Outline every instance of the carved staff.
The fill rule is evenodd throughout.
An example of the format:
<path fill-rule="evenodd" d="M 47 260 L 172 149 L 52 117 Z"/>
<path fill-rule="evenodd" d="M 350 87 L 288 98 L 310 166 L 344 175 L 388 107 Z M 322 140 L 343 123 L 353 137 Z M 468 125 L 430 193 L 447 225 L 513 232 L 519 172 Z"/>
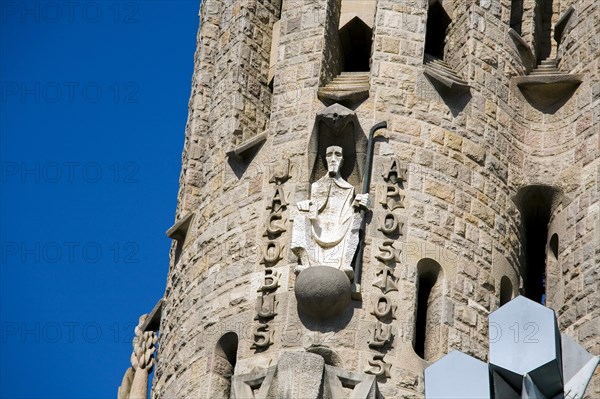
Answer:
<path fill-rule="evenodd" d="M 370 190 L 371 177 L 372 171 L 372 163 L 374 134 L 378 129 L 387 128 L 387 121 L 383 121 L 376 124 L 370 129 L 367 147 L 366 161 L 365 163 L 363 185 L 362 191 L 364 194 L 368 194 Z M 361 219 L 359 247 L 356 260 L 355 271 L 355 284 L 357 288 L 356 292 L 352 294 L 356 299 L 360 299 L 360 287 L 362 272 L 363 255 L 365 244 L 365 234 L 366 226 L 365 209 L 361 209 L 360 213 L 361 215 Z"/>

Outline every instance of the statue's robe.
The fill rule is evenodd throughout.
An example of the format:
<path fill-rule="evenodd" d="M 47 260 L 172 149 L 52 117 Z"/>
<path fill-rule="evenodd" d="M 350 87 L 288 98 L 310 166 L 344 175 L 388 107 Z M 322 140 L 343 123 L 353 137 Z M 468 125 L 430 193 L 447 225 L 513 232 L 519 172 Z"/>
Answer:
<path fill-rule="evenodd" d="M 353 269 L 351 263 L 359 243 L 360 215 L 353 206 L 355 194 L 354 187 L 341 178 L 333 178 L 327 175 L 311 185 L 311 204 L 308 212 L 300 212 L 294 219 L 291 250 L 301 259 L 302 264 L 298 269 L 319 265 L 335 267 L 347 273 L 349 278 L 353 280 Z"/>

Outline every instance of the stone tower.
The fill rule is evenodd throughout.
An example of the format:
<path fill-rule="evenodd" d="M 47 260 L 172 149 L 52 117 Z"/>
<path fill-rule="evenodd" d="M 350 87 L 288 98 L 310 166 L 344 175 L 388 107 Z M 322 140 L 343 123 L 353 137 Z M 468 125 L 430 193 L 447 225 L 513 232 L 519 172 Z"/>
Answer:
<path fill-rule="evenodd" d="M 555 310 L 559 329 L 593 354 L 600 355 L 600 2 L 592 0 L 202 0 L 175 225 L 167 233 L 174 239 L 165 296 L 141 328 L 160 331 L 151 398 L 209 398 L 234 397 L 313 398 L 346 397 L 423 398 L 425 368 L 455 348 L 485 362 L 488 357 L 488 315 L 519 294 Z M 588 397 L 600 397 L 598 371 L 587 390 Z M 332 167 L 341 155 L 343 164 Z"/>

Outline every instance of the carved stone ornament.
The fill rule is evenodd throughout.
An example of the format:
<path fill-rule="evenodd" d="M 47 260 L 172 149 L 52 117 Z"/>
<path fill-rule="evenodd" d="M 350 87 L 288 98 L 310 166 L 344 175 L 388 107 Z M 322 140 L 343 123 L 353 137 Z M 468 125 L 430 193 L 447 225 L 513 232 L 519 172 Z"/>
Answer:
<path fill-rule="evenodd" d="M 257 298 L 256 309 L 257 316 L 256 317 L 257 321 L 260 318 L 267 319 L 272 318 L 277 315 L 276 310 L 277 303 L 274 293 L 269 295 L 262 295 Z"/>
<path fill-rule="evenodd" d="M 365 373 L 374 375 L 378 377 L 382 377 L 391 378 L 391 364 L 387 364 L 383 359 L 385 355 L 379 354 L 376 355 L 373 355 L 372 359 L 368 360 L 369 367 L 365 371 Z"/>
<path fill-rule="evenodd" d="M 272 267 L 282 259 L 283 259 L 282 254 L 283 249 L 280 244 L 274 241 L 268 241 L 264 250 L 263 257 L 260 263 L 265 265 L 267 267 Z"/>
<path fill-rule="evenodd" d="M 381 218 L 380 222 L 380 226 L 378 230 L 382 231 L 385 235 L 390 236 L 398 235 L 404 223 L 399 222 L 398 217 L 394 213 L 390 212 Z"/>
<path fill-rule="evenodd" d="M 398 186 L 394 185 L 387 185 L 384 190 L 382 194 L 381 198 L 379 202 L 386 208 L 392 211 L 399 208 L 404 208 L 404 202 L 405 196 L 400 194 L 400 190 Z"/>
<path fill-rule="evenodd" d="M 388 298 L 384 295 L 381 295 L 373 300 L 373 310 L 371 314 L 375 315 L 378 319 L 383 320 L 390 318 L 390 317 L 395 319 L 395 313 L 397 306 L 392 304 Z"/>
<path fill-rule="evenodd" d="M 301 272 L 296 278 L 295 291 L 298 307 L 301 314 L 307 315 L 316 320 L 323 320 L 341 313 L 346 309 L 351 300 L 351 284 L 345 273 L 339 270 L 326 266 L 313 266 Z"/>
<path fill-rule="evenodd" d="M 265 269 L 264 279 L 264 283 L 258 288 L 257 292 L 268 292 L 275 291 L 279 286 L 279 282 L 280 272 L 273 269 Z"/>
<path fill-rule="evenodd" d="M 134 378 L 134 371 L 131 367 L 126 370 L 126 372 L 118 389 L 117 399 L 127 399 L 129 398 L 133 380 Z"/>
<path fill-rule="evenodd" d="M 386 344 L 390 343 L 392 338 L 391 325 L 381 323 L 380 321 L 377 321 L 374 329 L 370 331 L 372 338 L 368 343 L 370 348 L 379 349 L 383 348 Z"/>
<path fill-rule="evenodd" d="M 342 398 L 357 399 L 375 399 L 380 397 L 375 376 L 357 372 L 351 372 L 335 367 L 329 365 L 325 365 L 324 386 L 324 393 L 323 398 L 332 399 Z M 348 393 L 348 389 L 353 390 Z"/>
<path fill-rule="evenodd" d="M 147 399 L 148 376 L 151 372 L 154 364 L 154 355 L 158 338 L 154 331 L 142 331 L 141 327 L 144 323 L 148 315 L 142 315 L 139 320 L 139 324 L 135 329 L 135 336 L 133 340 L 133 352 L 131 356 L 131 362 L 132 366 L 126 373 L 123 379 L 122 385 L 118 388 L 118 399 Z"/>
<path fill-rule="evenodd" d="M 387 265 L 391 264 L 400 260 L 400 256 L 399 255 L 401 251 L 400 249 L 396 249 L 393 245 L 394 241 L 385 241 L 382 245 L 378 246 L 380 253 L 375 256 L 377 260 Z"/>
<path fill-rule="evenodd" d="M 278 236 L 287 230 L 284 227 L 285 220 L 283 220 L 283 215 L 279 212 L 273 212 L 268 215 L 265 225 L 265 232 L 262 236 L 269 237 L 274 237 Z"/>
<path fill-rule="evenodd" d="M 282 185 L 288 180 L 290 179 L 290 161 L 291 160 L 287 159 L 276 165 L 275 169 L 268 183 L 274 183 L 278 185 Z"/>
<path fill-rule="evenodd" d="M 372 284 L 381 289 L 384 294 L 386 294 L 391 291 L 398 291 L 398 290 L 393 273 L 393 270 L 386 266 L 381 266 L 376 269 L 376 274 L 379 278 Z"/>
<path fill-rule="evenodd" d="M 277 185 L 274 193 L 269 204 L 266 209 L 271 210 L 271 212 L 277 213 L 286 208 L 288 204 L 283 187 L 279 185 Z"/>
<path fill-rule="evenodd" d="M 351 281 L 355 275 L 351 263 L 359 243 L 359 231 L 362 218 L 359 212 L 360 207 L 365 208 L 369 206 L 369 199 L 368 194 L 355 195 L 354 187 L 343 179 L 340 174 L 340 170 L 343 160 L 341 147 L 331 146 L 327 148 L 326 157 L 328 168 L 328 173 L 320 179 L 311 185 L 311 196 L 309 200 L 302 201 L 297 203 L 299 213 L 294 219 L 291 249 L 298 257 L 302 263 L 295 269 L 297 273 L 311 266 L 329 266 L 343 271 Z"/>
<path fill-rule="evenodd" d="M 385 182 L 392 184 L 401 184 L 406 181 L 406 168 L 402 167 L 399 161 L 395 159 L 393 159 L 389 167 L 385 171 L 382 175 Z"/>
<path fill-rule="evenodd" d="M 253 398 L 258 399 L 269 399 L 273 398 L 282 399 L 338 399 L 342 398 L 355 399 L 373 399 L 380 398 L 375 375 L 358 372 L 351 372 L 338 367 L 325 364 L 323 357 L 317 354 L 301 351 L 290 351 L 282 353 L 275 364 L 266 369 L 256 369 L 247 374 L 236 375 L 232 376 L 232 390 L 231 399 Z"/>
<path fill-rule="evenodd" d="M 250 348 L 258 350 L 267 348 L 268 346 L 272 345 L 273 341 L 273 335 L 274 331 L 270 330 L 269 325 L 265 323 L 261 323 L 255 327 L 253 334 L 253 342 Z"/>
<path fill-rule="evenodd" d="M 235 375 L 232 378 L 232 393 L 231 398 L 234 399 L 250 398 L 259 399 L 266 399 L 275 379 L 277 367 L 273 366 L 266 369 L 260 369 L 247 374 Z"/>

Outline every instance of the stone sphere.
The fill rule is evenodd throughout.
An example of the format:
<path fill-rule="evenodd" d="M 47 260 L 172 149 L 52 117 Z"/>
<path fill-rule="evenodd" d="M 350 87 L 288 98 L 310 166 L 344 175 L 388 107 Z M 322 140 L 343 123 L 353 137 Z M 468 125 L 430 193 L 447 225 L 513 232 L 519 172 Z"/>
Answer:
<path fill-rule="evenodd" d="M 295 294 L 300 311 L 317 320 L 321 320 L 341 314 L 346 308 L 351 300 L 351 283 L 346 273 L 332 267 L 326 266 L 312 266 L 300 272 L 296 279 L 295 290 Z"/>

